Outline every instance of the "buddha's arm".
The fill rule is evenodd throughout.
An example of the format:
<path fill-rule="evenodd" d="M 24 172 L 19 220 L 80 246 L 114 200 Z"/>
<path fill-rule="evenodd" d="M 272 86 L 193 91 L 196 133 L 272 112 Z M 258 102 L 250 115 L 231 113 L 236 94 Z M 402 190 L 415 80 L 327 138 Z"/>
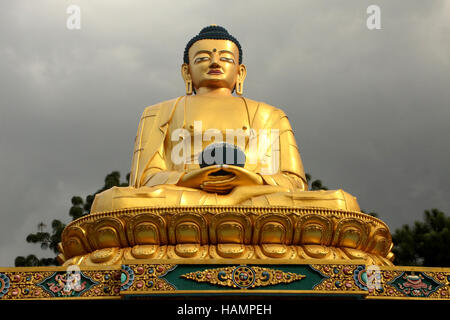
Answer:
<path fill-rule="evenodd" d="M 163 144 L 159 151 L 155 153 L 155 154 L 149 163 L 144 171 L 141 179 L 142 185 L 149 186 L 173 184 L 173 185 L 177 184 L 177 183 L 183 174 L 183 172 L 168 170 L 166 162 L 166 156 L 163 149 Z"/>
<path fill-rule="evenodd" d="M 140 120 L 136 137 L 130 179 L 130 186 L 138 188 L 142 186 L 151 186 L 165 184 L 176 184 L 183 173 L 169 170 L 166 161 L 166 156 L 164 152 L 164 142 L 166 135 L 168 114 L 170 110 L 170 102 L 167 107 L 162 104 L 147 107 Z"/>
<path fill-rule="evenodd" d="M 295 139 L 294 134 L 288 119 L 284 112 L 278 109 L 277 110 L 277 119 L 273 127 L 279 130 L 279 144 L 280 148 L 279 157 L 279 169 L 277 173 L 271 175 L 261 174 L 266 184 L 285 187 L 294 190 L 307 190 L 307 184 L 301 159 Z M 277 156 L 276 154 L 272 154 L 272 156 Z"/>

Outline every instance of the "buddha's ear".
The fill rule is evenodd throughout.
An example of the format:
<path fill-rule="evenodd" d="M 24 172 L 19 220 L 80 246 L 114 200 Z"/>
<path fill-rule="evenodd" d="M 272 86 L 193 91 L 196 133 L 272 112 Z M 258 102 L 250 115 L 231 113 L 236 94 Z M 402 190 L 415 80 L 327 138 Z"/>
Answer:
<path fill-rule="evenodd" d="M 243 94 L 243 89 L 244 83 L 247 73 L 246 67 L 244 64 L 240 64 L 238 68 L 238 72 L 235 86 L 236 94 L 241 95 Z"/>
<path fill-rule="evenodd" d="M 181 65 L 181 74 L 185 83 L 186 90 L 186 94 L 189 95 L 191 95 L 193 91 L 193 87 L 192 80 L 190 73 L 189 65 L 185 63 Z"/>

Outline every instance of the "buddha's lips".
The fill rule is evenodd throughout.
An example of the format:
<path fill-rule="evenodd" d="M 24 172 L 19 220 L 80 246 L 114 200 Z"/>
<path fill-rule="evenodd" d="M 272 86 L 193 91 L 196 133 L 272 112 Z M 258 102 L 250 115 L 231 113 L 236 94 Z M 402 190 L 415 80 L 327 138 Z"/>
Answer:
<path fill-rule="evenodd" d="M 224 73 L 220 70 L 211 70 L 207 73 L 210 74 L 222 74 Z"/>

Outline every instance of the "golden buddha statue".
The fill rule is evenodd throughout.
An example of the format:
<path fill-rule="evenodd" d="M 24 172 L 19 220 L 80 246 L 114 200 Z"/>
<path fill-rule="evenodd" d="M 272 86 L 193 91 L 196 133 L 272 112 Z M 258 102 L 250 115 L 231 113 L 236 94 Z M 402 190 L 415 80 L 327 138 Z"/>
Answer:
<path fill-rule="evenodd" d="M 190 42 L 186 50 L 187 56 L 181 68 L 181 72 L 186 85 L 186 96 L 164 102 L 146 108 L 141 118 L 135 144 L 133 163 L 130 177 L 130 187 L 124 188 L 116 187 L 97 195 L 92 207 L 92 212 L 96 212 L 140 206 L 211 205 L 292 206 L 315 206 L 359 211 L 359 207 L 355 198 L 342 191 L 308 191 L 302 163 L 293 133 L 287 117 L 283 111 L 267 104 L 251 100 L 242 96 L 246 71 L 239 43 L 222 28 L 215 26 L 204 28 L 195 40 Z M 246 141 L 246 155 L 249 151 L 249 135 L 244 134 L 253 129 L 257 136 L 261 130 L 279 130 L 279 151 L 277 155 L 264 153 L 269 157 L 279 156 L 279 164 L 277 172 L 261 174 L 261 163 L 246 163 L 244 167 L 216 165 L 200 168 L 195 160 L 199 156 L 194 144 L 194 137 L 202 143 L 201 152 L 209 143 L 218 142 L 197 137 L 212 129 L 226 137 L 226 131 L 243 131 Z M 191 142 L 191 162 L 174 163 L 171 157 L 175 143 L 172 139 L 180 128 L 190 131 Z M 221 176 L 210 175 L 220 170 L 230 173 Z M 202 131 L 195 129 L 195 122 L 200 122 Z M 213 39 L 217 36 L 231 39 Z M 234 89 L 238 96 L 231 95 Z"/>
<path fill-rule="evenodd" d="M 133 156 L 129 187 L 115 187 L 96 195 L 90 214 L 70 224 L 63 233 L 60 261 L 69 264 L 115 264 L 127 259 L 160 258 L 178 258 L 215 259 L 227 258 L 264 259 L 278 258 L 293 259 L 315 258 L 330 259 L 368 259 L 377 264 L 390 264 L 392 243 L 388 229 L 380 220 L 361 213 L 356 198 L 342 190 L 324 191 L 308 191 L 303 166 L 291 126 L 285 113 L 278 108 L 243 97 L 244 82 L 247 70 L 242 61 L 242 49 L 238 41 L 222 27 L 213 25 L 202 29 L 186 46 L 181 71 L 187 95 L 147 107 L 144 111 L 138 127 Z M 229 155 L 227 149 L 242 154 L 241 163 L 220 160 Z"/>

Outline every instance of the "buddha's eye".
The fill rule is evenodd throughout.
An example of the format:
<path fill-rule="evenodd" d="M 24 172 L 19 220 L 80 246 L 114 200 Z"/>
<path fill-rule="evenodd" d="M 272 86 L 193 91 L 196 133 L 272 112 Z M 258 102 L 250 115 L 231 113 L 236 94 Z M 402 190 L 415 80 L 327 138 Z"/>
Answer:
<path fill-rule="evenodd" d="M 208 61 L 209 59 L 209 57 L 200 57 L 198 58 L 197 58 L 193 61 L 196 63 L 202 62 L 204 61 Z"/>
<path fill-rule="evenodd" d="M 234 63 L 234 59 L 232 58 L 225 57 L 221 57 L 220 59 L 221 61 L 225 61 L 230 63 Z"/>

